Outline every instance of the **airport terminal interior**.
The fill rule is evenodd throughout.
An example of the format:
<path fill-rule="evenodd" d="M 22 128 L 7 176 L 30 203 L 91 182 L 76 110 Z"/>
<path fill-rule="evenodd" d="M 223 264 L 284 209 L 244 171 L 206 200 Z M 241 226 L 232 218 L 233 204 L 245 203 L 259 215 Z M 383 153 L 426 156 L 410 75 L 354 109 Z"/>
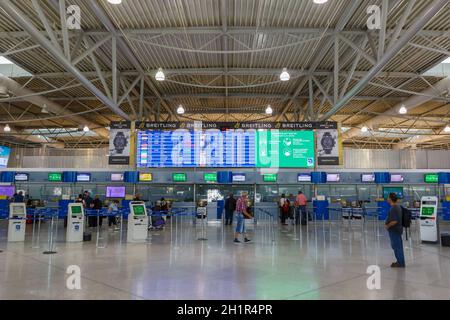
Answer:
<path fill-rule="evenodd" d="M 0 299 L 213 300 L 435 300 L 450 299 L 450 3 L 446 0 L 4 0 L 0 2 Z"/>

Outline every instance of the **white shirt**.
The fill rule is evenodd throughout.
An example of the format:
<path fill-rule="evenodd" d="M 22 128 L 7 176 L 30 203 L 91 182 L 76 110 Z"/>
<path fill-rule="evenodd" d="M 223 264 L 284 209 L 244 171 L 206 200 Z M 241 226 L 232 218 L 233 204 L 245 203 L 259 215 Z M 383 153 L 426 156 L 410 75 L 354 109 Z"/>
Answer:
<path fill-rule="evenodd" d="M 284 204 L 286 200 L 285 198 L 280 198 L 279 203 L 279 205 L 281 208 Z"/>

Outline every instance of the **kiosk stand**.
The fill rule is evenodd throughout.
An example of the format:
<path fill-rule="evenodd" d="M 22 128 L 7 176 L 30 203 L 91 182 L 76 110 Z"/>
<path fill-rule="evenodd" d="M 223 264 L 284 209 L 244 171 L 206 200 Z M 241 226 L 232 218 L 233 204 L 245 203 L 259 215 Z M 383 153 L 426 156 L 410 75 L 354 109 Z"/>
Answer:
<path fill-rule="evenodd" d="M 66 239 L 67 242 L 83 242 L 84 225 L 84 211 L 83 207 L 81 203 L 70 203 L 68 206 L 67 228 Z"/>
<path fill-rule="evenodd" d="M 435 196 L 425 196 L 421 198 L 420 217 L 420 233 L 421 241 L 425 243 L 438 243 L 438 229 L 437 216 L 438 198 Z"/>
<path fill-rule="evenodd" d="M 9 217 L 8 238 L 8 242 L 23 242 L 25 239 L 26 215 L 26 207 L 25 203 L 11 203 L 9 206 Z"/>
<path fill-rule="evenodd" d="M 140 201 L 133 201 L 129 203 L 130 212 L 128 216 L 128 220 L 127 239 L 128 242 L 145 242 L 147 238 L 148 234 L 148 218 L 145 203 Z"/>

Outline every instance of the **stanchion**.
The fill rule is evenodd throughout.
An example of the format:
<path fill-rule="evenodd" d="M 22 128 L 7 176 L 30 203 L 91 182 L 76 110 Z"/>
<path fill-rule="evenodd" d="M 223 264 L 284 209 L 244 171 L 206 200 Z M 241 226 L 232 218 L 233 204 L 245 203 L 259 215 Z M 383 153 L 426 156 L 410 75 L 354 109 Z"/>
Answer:
<path fill-rule="evenodd" d="M 101 237 L 101 233 L 100 218 L 100 210 L 97 209 L 97 230 L 96 243 L 96 247 L 102 249 L 106 247 L 104 246 L 99 246 L 100 240 L 103 240 L 103 237 Z"/>
<path fill-rule="evenodd" d="M 208 240 L 207 237 L 205 223 L 205 216 L 207 215 L 202 213 L 201 216 L 202 216 L 201 221 L 201 237 L 196 240 L 204 241 Z"/>
<path fill-rule="evenodd" d="M 35 238 L 35 230 L 36 226 L 35 228 L 36 222 L 36 210 L 37 212 L 36 208 L 33 212 L 33 220 L 32 237 L 32 248 L 39 248 L 39 244 L 38 242 L 36 247 Z"/>
<path fill-rule="evenodd" d="M 123 212 L 121 212 L 119 213 L 120 221 L 120 228 L 119 243 L 122 244 L 123 238 Z"/>
<path fill-rule="evenodd" d="M 51 219 L 51 223 L 49 229 L 48 244 L 48 248 L 47 250 L 42 253 L 44 254 L 54 254 L 58 253 L 54 250 L 53 245 L 53 232 L 54 218 L 52 214 Z"/>

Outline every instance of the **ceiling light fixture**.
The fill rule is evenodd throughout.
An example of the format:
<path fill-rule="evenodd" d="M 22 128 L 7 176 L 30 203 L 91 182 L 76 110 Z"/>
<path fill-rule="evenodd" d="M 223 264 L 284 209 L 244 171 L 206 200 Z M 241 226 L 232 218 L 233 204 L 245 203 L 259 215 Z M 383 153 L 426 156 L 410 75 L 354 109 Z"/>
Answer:
<path fill-rule="evenodd" d="M 287 68 L 283 68 L 282 71 L 282 73 L 280 75 L 280 80 L 283 81 L 288 81 L 290 79 L 290 75 L 287 71 Z"/>
<path fill-rule="evenodd" d="M 86 124 L 83 129 L 84 132 L 89 132 L 90 130 L 88 126 Z"/>
<path fill-rule="evenodd" d="M 122 0 L 108 0 L 108 2 L 115 5 L 123 3 L 122 2 Z"/>
<path fill-rule="evenodd" d="M 266 109 L 265 108 L 265 113 L 268 115 L 272 115 L 273 111 L 272 107 L 270 106 L 272 105 L 268 105 Z"/>
<path fill-rule="evenodd" d="M 185 111 L 184 107 L 180 104 L 177 109 L 177 114 L 184 114 L 185 112 Z"/>
<path fill-rule="evenodd" d="M 402 105 L 398 111 L 399 114 L 407 114 L 408 111 L 404 105 Z"/>
<path fill-rule="evenodd" d="M 361 132 L 365 133 L 368 132 L 368 127 L 367 126 L 363 126 L 361 129 Z"/>
<path fill-rule="evenodd" d="M 316 4 L 323 4 L 327 2 L 329 0 L 314 0 L 312 1 Z"/>
<path fill-rule="evenodd" d="M 446 133 L 450 133 L 450 125 L 447 125 L 444 129 L 443 131 Z"/>
<path fill-rule="evenodd" d="M 163 68 L 159 68 L 155 76 L 155 80 L 160 81 L 164 81 L 165 79 L 165 75 L 162 69 Z"/>
<path fill-rule="evenodd" d="M 7 123 L 4 128 L 4 132 L 10 132 L 11 130 L 11 129 Z"/>

